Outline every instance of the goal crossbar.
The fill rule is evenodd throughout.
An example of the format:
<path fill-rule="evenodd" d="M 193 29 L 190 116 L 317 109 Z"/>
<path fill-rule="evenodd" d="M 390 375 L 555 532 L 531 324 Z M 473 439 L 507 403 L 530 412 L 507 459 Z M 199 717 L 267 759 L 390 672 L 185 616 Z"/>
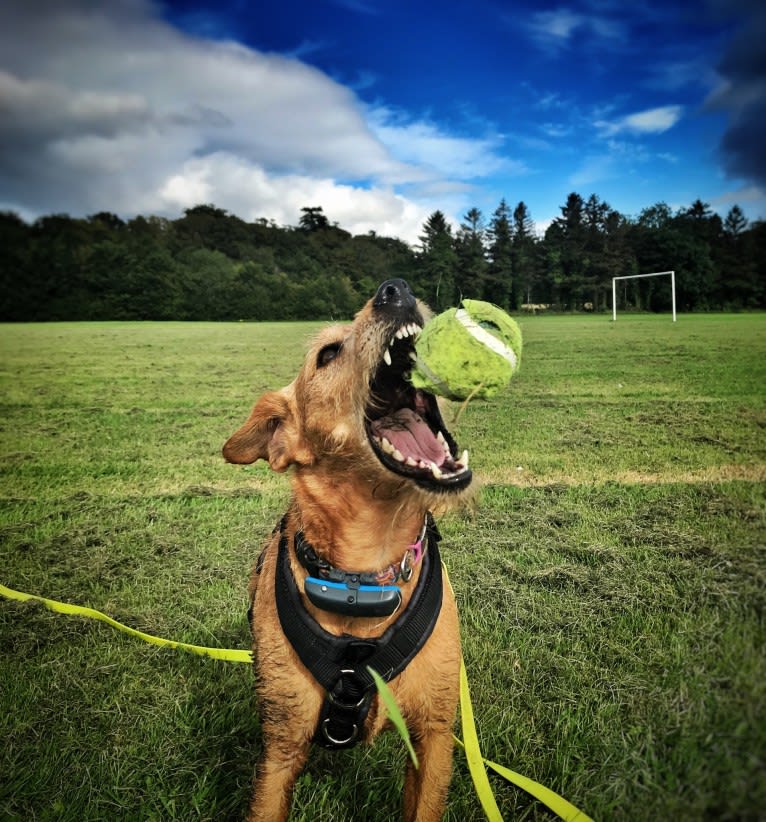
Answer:
<path fill-rule="evenodd" d="M 675 273 L 672 271 L 655 272 L 643 274 L 620 276 L 612 278 L 613 314 L 613 321 L 616 321 L 617 316 L 616 307 L 617 303 L 616 296 L 616 284 L 618 280 L 622 280 L 670 275 L 671 279 L 672 301 L 672 320 L 676 323 L 676 300 L 675 277 Z"/>

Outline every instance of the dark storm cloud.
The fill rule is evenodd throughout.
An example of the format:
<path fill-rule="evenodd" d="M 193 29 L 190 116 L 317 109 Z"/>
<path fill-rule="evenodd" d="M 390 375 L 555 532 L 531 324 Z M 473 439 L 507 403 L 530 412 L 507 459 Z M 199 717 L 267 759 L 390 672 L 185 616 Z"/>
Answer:
<path fill-rule="evenodd" d="M 760 2 L 743 4 L 748 19 L 731 41 L 718 66 L 718 72 L 724 84 L 711 95 L 709 102 L 710 107 L 726 109 L 729 113 L 729 124 L 721 142 L 720 149 L 725 169 L 730 176 L 753 182 L 761 186 L 766 186 L 766 74 L 766 5 Z"/>

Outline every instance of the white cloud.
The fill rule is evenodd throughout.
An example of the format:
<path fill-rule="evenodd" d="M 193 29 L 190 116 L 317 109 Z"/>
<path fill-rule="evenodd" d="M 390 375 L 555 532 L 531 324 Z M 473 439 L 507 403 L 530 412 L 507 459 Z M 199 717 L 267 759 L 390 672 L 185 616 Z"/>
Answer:
<path fill-rule="evenodd" d="M 557 53 L 573 39 L 576 33 L 586 34 L 592 42 L 601 45 L 624 41 L 625 37 L 625 29 L 622 23 L 602 15 L 581 13 L 565 7 L 555 9 L 535 12 L 524 24 L 526 29 L 539 46 L 548 51 Z"/>
<path fill-rule="evenodd" d="M 570 185 L 575 187 L 592 185 L 595 183 L 614 177 L 618 172 L 618 165 L 616 157 L 609 155 L 598 155 L 586 157 L 576 172 L 569 176 L 569 181 Z"/>
<path fill-rule="evenodd" d="M 608 180 L 624 179 L 641 173 L 641 169 L 645 168 L 658 159 L 668 162 L 675 162 L 673 156 L 666 153 L 654 154 L 639 142 L 620 140 L 609 138 L 603 143 L 606 151 L 586 156 L 578 168 L 569 178 L 570 184 L 574 186 L 591 185 Z"/>
<path fill-rule="evenodd" d="M 504 139 L 495 133 L 477 138 L 466 138 L 445 133 L 434 124 L 424 121 L 411 121 L 389 108 L 379 107 L 370 111 L 369 122 L 377 138 L 408 168 L 417 167 L 424 178 L 443 177 L 455 177 L 461 180 L 469 180 L 503 172 L 510 174 L 524 174 L 527 170 L 523 163 L 507 158 L 500 153 Z"/>
<path fill-rule="evenodd" d="M 665 93 L 674 92 L 679 92 L 685 89 L 711 89 L 715 84 L 715 74 L 709 64 L 710 54 L 705 53 L 683 59 L 661 59 L 651 60 L 646 67 L 648 74 L 646 83 L 648 87 L 660 90 Z"/>
<path fill-rule="evenodd" d="M 108 209 L 124 215 L 151 212 L 177 216 L 179 208 L 210 201 L 244 217 L 265 217 L 295 224 L 303 204 L 322 205 L 328 217 L 352 231 L 375 230 L 413 240 L 433 204 L 430 192 L 441 186 L 452 189 L 457 207 L 463 208 L 467 182 L 496 172 L 523 173 L 524 167 L 502 158 L 500 136 L 471 139 L 450 135 L 429 122 L 406 119 L 383 108 L 367 110 L 351 90 L 296 59 L 256 51 L 233 42 L 187 36 L 160 20 L 150 0 L 116 0 L 104 5 L 87 0 L 37 0 L 33 3 L 0 4 L 0 188 L 4 205 L 26 215 L 64 211 L 77 215 Z"/>
<path fill-rule="evenodd" d="M 279 176 L 267 173 L 262 167 L 227 152 L 218 152 L 207 156 L 188 160 L 179 172 L 167 178 L 157 195 L 154 210 L 176 212 L 202 202 L 211 202 L 249 221 L 262 217 L 273 220 L 278 224 L 297 224 L 302 206 L 321 204 L 327 217 L 355 235 L 373 230 L 384 235 L 394 235 L 413 244 L 431 210 L 408 200 L 390 188 L 380 187 L 365 188 L 337 183 L 333 179 L 293 174 Z"/>
<path fill-rule="evenodd" d="M 666 131 L 673 127 L 681 118 L 684 109 L 679 105 L 668 105 L 633 113 L 618 119 L 609 121 L 605 120 L 597 120 L 594 124 L 600 131 L 603 136 L 610 136 L 621 133 L 644 134 L 658 134 Z"/>
<path fill-rule="evenodd" d="M 530 29 L 540 37 L 563 40 L 568 39 L 576 29 L 583 25 L 585 21 L 584 16 L 565 8 L 561 8 L 554 10 L 537 12 L 529 24 Z"/>
<path fill-rule="evenodd" d="M 562 138 L 571 136 L 573 132 L 573 126 L 547 122 L 540 125 L 540 130 L 547 136 L 551 138 Z"/>

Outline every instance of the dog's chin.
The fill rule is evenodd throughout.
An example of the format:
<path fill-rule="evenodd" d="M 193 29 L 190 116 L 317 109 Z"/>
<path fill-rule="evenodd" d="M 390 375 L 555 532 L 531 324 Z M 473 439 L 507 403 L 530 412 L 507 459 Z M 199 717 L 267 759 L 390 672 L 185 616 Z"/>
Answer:
<path fill-rule="evenodd" d="M 389 341 L 384 346 L 379 363 L 370 381 L 370 392 L 365 414 L 366 420 L 365 428 L 370 446 L 380 464 L 391 474 L 412 482 L 424 491 L 440 494 L 456 494 L 465 490 L 472 481 L 472 472 L 468 466 L 468 450 L 460 451 L 458 445 L 444 422 L 435 395 L 411 386 L 407 378 L 412 364 L 416 334 L 411 324 L 405 324 L 391 333 Z"/>

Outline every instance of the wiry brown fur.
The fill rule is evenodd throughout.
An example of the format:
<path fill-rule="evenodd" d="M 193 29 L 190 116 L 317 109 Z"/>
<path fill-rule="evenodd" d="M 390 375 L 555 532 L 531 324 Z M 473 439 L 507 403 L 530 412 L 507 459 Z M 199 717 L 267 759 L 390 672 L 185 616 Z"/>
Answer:
<path fill-rule="evenodd" d="M 405 549 L 419 534 L 427 511 L 451 506 L 454 495 L 429 492 L 381 466 L 366 438 L 364 420 L 371 376 L 379 363 L 387 331 L 370 302 L 359 313 L 352 325 L 326 328 L 316 338 L 297 377 L 288 387 L 261 396 L 246 423 L 224 445 L 224 455 L 230 462 L 247 463 L 264 458 L 276 472 L 291 468 L 292 500 L 285 522 L 289 546 L 297 530 L 335 567 L 357 570 L 378 570 L 400 560 Z M 249 819 L 270 822 L 287 819 L 294 782 L 306 761 L 324 693 L 303 665 L 281 630 L 274 597 L 276 559 L 279 533 L 267 543 L 260 573 L 253 572 L 249 588 L 253 606 L 252 627 L 265 750 L 256 770 Z M 445 582 L 443 606 L 432 635 L 410 665 L 389 684 L 410 730 L 420 763 L 419 769 L 408 766 L 404 795 L 404 819 L 422 822 L 441 819 L 451 772 L 452 729 L 458 696 L 460 648 L 456 606 L 449 587 Z M 306 608 L 327 631 L 366 637 L 381 635 L 397 616 L 378 618 L 350 618 L 317 609 L 306 601 Z M 370 742 L 387 724 L 375 698 L 365 728 L 365 739 Z M 342 345 L 334 361 L 320 369 L 316 356 L 328 343 Z M 418 565 L 411 581 L 401 587 L 405 607 L 422 568 Z M 304 580 L 306 572 L 291 553 L 292 570 L 297 580 Z M 428 310 L 419 304 L 421 315 Z"/>

